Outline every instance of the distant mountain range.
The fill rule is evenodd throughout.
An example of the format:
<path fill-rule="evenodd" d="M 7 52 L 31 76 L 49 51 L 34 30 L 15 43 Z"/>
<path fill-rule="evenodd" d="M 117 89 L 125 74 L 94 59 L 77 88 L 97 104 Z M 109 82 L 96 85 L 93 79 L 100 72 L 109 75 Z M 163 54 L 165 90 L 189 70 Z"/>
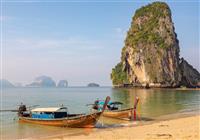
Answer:
<path fill-rule="evenodd" d="M 42 88 L 67 88 L 68 86 L 68 81 L 66 80 L 59 80 L 57 84 L 56 83 L 51 77 L 47 76 L 43 76 L 45 75 L 37 77 L 36 77 L 32 83 L 31 81 L 31 83 L 24 86 L 20 83 L 13 84 L 7 80 L 5 79 L 0 80 L 0 84 L 1 83 L 3 88 L 12 88 L 17 87 L 15 88 L 19 87 L 27 87 Z M 89 87 L 100 87 L 100 85 L 96 83 L 90 83 L 86 86 Z"/>

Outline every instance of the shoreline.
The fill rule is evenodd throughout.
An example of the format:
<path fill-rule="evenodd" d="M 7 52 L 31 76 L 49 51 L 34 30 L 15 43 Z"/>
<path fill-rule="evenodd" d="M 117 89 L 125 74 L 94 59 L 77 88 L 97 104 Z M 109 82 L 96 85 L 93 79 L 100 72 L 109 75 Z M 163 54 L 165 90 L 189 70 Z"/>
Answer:
<path fill-rule="evenodd" d="M 125 86 L 119 87 L 111 86 L 111 88 L 116 89 L 145 89 L 146 90 L 153 89 L 168 90 L 198 90 L 199 92 L 200 88 L 199 87 L 195 88 L 181 87 L 149 87 L 149 88 L 138 86 L 132 87 L 134 86 L 127 87 L 123 87 Z"/>
<path fill-rule="evenodd" d="M 76 135 L 58 134 L 46 137 L 37 138 L 35 139 L 62 140 L 77 140 L 81 139 L 85 140 L 88 139 L 103 140 L 120 139 L 118 140 L 125 139 L 132 139 L 139 140 L 137 139 L 144 140 L 158 140 L 165 139 L 172 140 L 177 139 L 192 140 L 196 140 L 200 139 L 200 115 L 194 115 L 192 116 L 186 116 L 179 118 L 173 118 L 168 120 L 162 120 L 150 123 L 138 125 L 136 126 L 127 126 L 112 128 L 107 128 L 99 129 L 95 128 L 95 130 L 90 133 L 86 134 L 82 134 L 77 136 Z"/>

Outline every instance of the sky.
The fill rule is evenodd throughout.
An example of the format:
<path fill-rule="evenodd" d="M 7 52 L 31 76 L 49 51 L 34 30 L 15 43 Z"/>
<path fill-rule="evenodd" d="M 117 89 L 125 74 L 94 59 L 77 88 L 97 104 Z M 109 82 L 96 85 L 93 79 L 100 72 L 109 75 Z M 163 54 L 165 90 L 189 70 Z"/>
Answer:
<path fill-rule="evenodd" d="M 6 0 L 1 3 L 2 9 L 0 19 L 2 27 L 1 31 L 2 35 L 2 51 L 1 55 L 2 65 L 2 78 L 6 79 L 14 83 L 18 83 L 27 84 L 32 82 L 37 76 L 46 75 L 51 77 L 57 82 L 62 79 L 68 80 L 70 86 L 84 86 L 91 82 L 96 82 L 103 86 L 111 86 L 110 74 L 112 69 L 120 60 L 121 54 L 121 50 L 124 45 L 124 41 L 131 22 L 132 17 L 137 9 L 153 1 L 113 1 L 65 1 L 29 0 L 25 1 L 13 0 Z M 199 19 L 200 11 L 199 13 L 200 2 L 196 1 L 185 1 L 181 0 L 177 1 L 166 1 L 170 7 L 172 12 L 172 17 L 179 42 L 180 48 L 180 56 L 183 57 L 199 71 L 200 67 L 199 56 L 200 52 L 199 45 Z"/>

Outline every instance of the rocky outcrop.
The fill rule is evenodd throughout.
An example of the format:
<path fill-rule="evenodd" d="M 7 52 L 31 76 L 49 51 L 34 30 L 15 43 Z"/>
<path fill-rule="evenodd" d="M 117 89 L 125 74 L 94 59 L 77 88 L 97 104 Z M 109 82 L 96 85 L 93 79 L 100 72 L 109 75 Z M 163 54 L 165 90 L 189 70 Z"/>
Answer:
<path fill-rule="evenodd" d="M 184 73 L 181 66 L 179 56 L 179 42 L 177 38 L 171 17 L 171 12 L 169 7 L 166 3 L 162 2 L 155 2 L 137 10 L 132 20 L 131 26 L 127 34 L 125 41 L 125 45 L 122 50 L 121 62 L 112 69 L 111 78 L 114 86 L 131 86 L 154 87 L 179 87 L 183 82 L 182 74 Z M 191 69 L 191 74 L 195 71 Z M 199 83 L 197 82 L 190 82 L 193 83 Z M 185 77 L 189 77 L 186 74 Z M 196 74 L 193 75 L 195 78 Z"/>
<path fill-rule="evenodd" d="M 181 74 L 182 76 L 181 85 L 187 87 L 199 87 L 200 89 L 200 73 L 189 64 L 188 63 L 187 61 L 182 58 L 181 59 L 180 64 Z"/>
<path fill-rule="evenodd" d="M 56 87 L 56 85 L 54 81 L 53 81 L 51 77 L 45 76 L 41 76 L 39 77 L 38 77 L 34 80 L 35 81 L 30 84 L 26 86 L 28 87 Z"/>
<path fill-rule="evenodd" d="M 68 83 L 67 80 L 60 80 L 58 83 L 57 87 L 60 88 L 64 88 L 68 87 Z"/>

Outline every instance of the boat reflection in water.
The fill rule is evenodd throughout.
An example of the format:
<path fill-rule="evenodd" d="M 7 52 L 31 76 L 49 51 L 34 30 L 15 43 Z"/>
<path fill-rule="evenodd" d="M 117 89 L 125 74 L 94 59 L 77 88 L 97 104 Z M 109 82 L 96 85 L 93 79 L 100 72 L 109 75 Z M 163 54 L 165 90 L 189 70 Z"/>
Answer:
<path fill-rule="evenodd" d="M 196 96 L 194 96 L 194 91 L 187 90 L 185 91 L 181 90 L 167 89 L 140 89 L 134 88 L 136 89 L 113 89 L 112 94 L 112 100 L 122 102 L 123 104 L 122 108 L 129 108 L 134 106 L 134 100 L 136 96 L 139 97 L 140 100 L 138 104 L 137 110 L 141 117 L 148 118 L 156 118 L 160 116 L 165 115 L 176 113 L 185 109 L 183 108 L 190 108 L 190 106 L 195 109 L 193 105 L 189 101 L 194 102 Z M 196 109 L 198 109 L 198 106 L 196 106 Z"/>

